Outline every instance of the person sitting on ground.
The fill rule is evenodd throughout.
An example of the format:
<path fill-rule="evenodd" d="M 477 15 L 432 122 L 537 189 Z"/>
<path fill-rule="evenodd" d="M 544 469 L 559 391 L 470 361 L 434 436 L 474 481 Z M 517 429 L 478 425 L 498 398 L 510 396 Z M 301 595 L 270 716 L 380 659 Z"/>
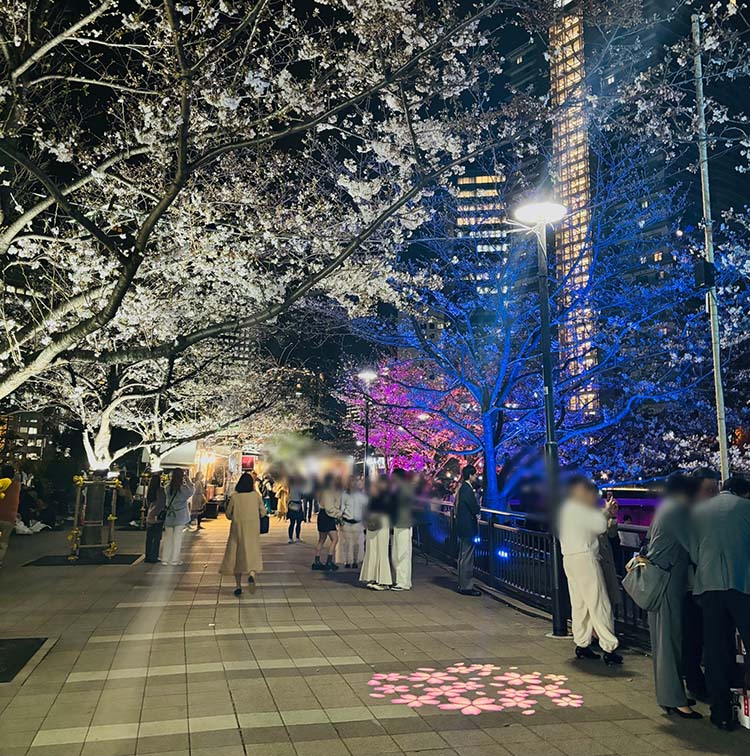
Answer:
<path fill-rule="evenodd" d="M 334 559 L 338 538 L 337 522 L 341 515 L 341 486 L 332 476 L 328 476 L 326 480 L 319 500 L 320 510 L 318 514 L 317 525 L 319 536 L 315 551 L 315 557 L 312 570 L 336 571 L 339 567 L 335 564 Z M 325 547 L 326 541 L 329 541 L 327 558 L 325 563 L 321 563 L 321 553 Z"/>
<path fill-rule="evenodd" d="M 614 616 L 599 558 L 599 537 L 607 531 L 607 519 L 603 511 L 598 507 L 599 495 L 596 485 L 582 474 L 571 477 L 568 483 L 566 496 L 559 513 L 559 536 L 565 573 L 568 580 L 572 612 L 572 626 L 576 658 L 600 659 L 591 648 L 593 633 L 596 632 L 606 665 L 623 663 L 622 657 L 616 653 L 619 642 L 614 631 Z"/>

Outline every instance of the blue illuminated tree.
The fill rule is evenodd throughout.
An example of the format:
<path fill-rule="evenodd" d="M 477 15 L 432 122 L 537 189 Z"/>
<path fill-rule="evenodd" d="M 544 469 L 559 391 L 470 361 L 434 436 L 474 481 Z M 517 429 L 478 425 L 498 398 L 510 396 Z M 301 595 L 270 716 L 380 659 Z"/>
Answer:
<path fill-rule="evenodd" d="M 411 386 L 413 406 L 441 415 L 450 427 L 469 442 L 463 453 L 481 453 L 485 461 L 485 503 L 495 505 L 512 490 L 520 475 L 535 465 L 544 439 L 539 318 L 535 240 L 506 226 L 504 235 L 492 234 L 523 188 L 515 163 L 497 159 L 482 172 L 500 177 L 492 201 L 468 206 L 458 194 L 436 198 L 432 219 L 419 229 L 390 282 L 401 294 L 402 308 L 397 318 L 359 321 L 356 327 L 378 342 L 396 349 L 400 361 L 421 365 L 426 376 L 440 375 L 439 390 L 433 380 Z M 596 167 L 591 176 L 591 215 L 584 255 L 589 253 L 590 276 L 577 276 L 584 268 L 583 254 L 563 279 L 556 274 L 553 251 L 550 267 L 555 355 L 556 424 L 563 463 L 580 465 L 595 460 L 598 444 L 611 441 L 611 430 L 642 407 L 686 398 L 704 376 L 704 367 L 696 357 L 704 349 L 685 239 L 673 233 L 683 202 L 678 186 L 656 191 L 653 171 L 637 142 L 592 139 Z M 558 336 L 579 324 L 583 312 L 591 326 L 573 354 L 562 347 Z"/>

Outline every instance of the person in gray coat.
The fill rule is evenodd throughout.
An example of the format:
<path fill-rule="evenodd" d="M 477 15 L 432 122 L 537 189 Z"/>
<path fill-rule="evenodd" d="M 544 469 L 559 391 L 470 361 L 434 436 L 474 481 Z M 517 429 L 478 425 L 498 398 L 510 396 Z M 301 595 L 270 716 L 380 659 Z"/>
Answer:
<path fill-rule="evenodd" d="M 656 513 L 649 531 L 647 557 L 651 562 L 669 573 L 668 583 L 659 609 L 648 613 L 657 703 L 668 713 L 691 719 L 699 719 L 703 716 L 691 708 L 690 704 L 695 702 L 687 698 L 682 676 L 683 603 L 688 590 L 689 546 L 688 538 L 689 524 L 689 512 L 697 490 L 696 479 L 680 474 L 674 474 L 667 479 L 664 497 Z"/>
<path fill-rule="evenodd" d="M 176 468 L 172 470 L 170 481 L 166 493 L 166 515 L 164 521 L 164 541 L 162 547 L 162 564 L 175 566 L 182 564 L 181 553 L 183 530 L 190 520 L 190 513 L 189 502 L 194 491 L 194 487 L 188 476 L 188 471 L 181 468 Z"/>
<path fill-rule="evenodd" d="M 456 495 L 455 506 L 456 532 L 458 539 L 458 592 L 463 595 L 474 596 L 482 596 L 481 592 L 473 586 L 474 558 L 475 544 L 474 540 L 478 533 L 477 518 L 481 510 L 472 485 L 477 477 L 476 468 L 472 465 L 466 465 L 461 472 L 461 484 Z"/>
<path fill-rule="evenodd" d="M 720 729 L 732 730 L 734 726 L 731 705 L 731 675 L 734 662 L 732 636 L 736 627 L 746 648 L 750 648 L 750 500 L 739 495 L 748 496 L 747 481 L 729 477 L 718 495 L 696 506 L 693 513 L 690 543 L 690 556 L 696 567 L 693 591 L 703 610 L 705 647 L 704 654 L 706 677 L 711 703 L 711 722 Z"/>

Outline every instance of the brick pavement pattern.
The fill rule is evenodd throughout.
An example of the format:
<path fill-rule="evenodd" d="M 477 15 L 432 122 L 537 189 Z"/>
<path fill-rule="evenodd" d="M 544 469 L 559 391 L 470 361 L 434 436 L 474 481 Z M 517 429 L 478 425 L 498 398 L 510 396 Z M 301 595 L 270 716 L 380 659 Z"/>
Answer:
<path fill-rule="evenodd" d="M 310 571 L 314 525 L 303 526 L 303 544 L 286 544 L 286 529 L 276 522 L 263 541 L 265 567 L 255 590 L 234 598 L 232 581 L 217 575 L 228 530 L 224 517 L 185 537 L 184 565 L 23 567 L 39 555 L 66 552 L 63 532 L 13 538 L 6 566 L 0 572 L 0 631 L 3 637 L 39 635 L 51 638 L 47 653 L 25 679 L 0 685 L 0 756 L 365 756 L 387 754 L 431 756 L 556 756 L 748 754 L 750 732 L 722 733 L 703 721 L 672 720 L 654 703 L 650 658 L 628 651 L 623 669 L 606 668 L 601 662 L 571 660 L 572 641 L 546 638 L 547 624 L 486 597 L 475 599 L 456 595 L 452 577 L 415 555 L 414 590 L 401 593 L 364 590 L 351 569 L 332 574 Z M 142 550 L 143 533 L 118 533 L 123 553 Z"/>

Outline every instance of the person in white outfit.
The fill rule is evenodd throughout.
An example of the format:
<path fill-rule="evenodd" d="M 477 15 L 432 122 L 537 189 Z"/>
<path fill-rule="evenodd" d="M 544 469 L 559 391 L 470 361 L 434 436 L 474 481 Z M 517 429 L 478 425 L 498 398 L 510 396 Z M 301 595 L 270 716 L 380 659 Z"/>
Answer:
<path fill-rule="evenodd" d="M 359 580 L 367 584 L 368 588 L 380 591 L 387 590 L 393 585 L 389 555 L 390 526 L 392 511 L 392 497 L 384 480 L 377 480 L 372 487 L 372 495 L 368 505 L 366 519 L 366 549 Z"/>
<path fill-rule="evenodd" d="M 622 664 L 622 657 L 616 653 L 618 641 L 614 631 L 614 618 L 611 604 L 599 559 L 599 536 L 607 531 L 607 520 L 605 515 L 598 507 L 599 493 L 595 484 L 583 476 L 576 476 L 570 479 L 566 498 L 559 512 L 559 536 L 565 573 L 568 581 L 572 612 L 572 625 L 576 657 L 595 659 L 601 658 L 591 648 L 592 636 L 595 631 L 603 653 L 605 664 Z"/>
<path fill-rule="evenodd" d="M 392 492 L 394 509 L 393 520 L 393 537 L 391 555 L 395 576 L 395 583 L 391 589 L 395 591 L 404 591 L 412 589 L 412 506 L 413 496 L 411 487 L 405 471 L 400 468 L 394 468 L 392 475 Z"/>
<path fill-rule="evenodd" d="M 181 551 L 184 527 L 190 522 L 190 509 L 189 502 L 194 491 L 194 487 L 188 476 L 187 471 L 181 468 L 175 468 L 172 472 L 170 482 L 166 492 L 166 514 L 164 522 L 164 533 L 162 543 L 162 565 L 181 565 Z"/>
<path fill-rule="evenodd" d="M 338 561 L 343 563 L 346 568 L 358 568 L 358 563 L 364 552 L 364 517 L 367 499 L 360 481 L 350 482 L 341 498 L 341 536 L 339 542 L 339 554 Z"/>

